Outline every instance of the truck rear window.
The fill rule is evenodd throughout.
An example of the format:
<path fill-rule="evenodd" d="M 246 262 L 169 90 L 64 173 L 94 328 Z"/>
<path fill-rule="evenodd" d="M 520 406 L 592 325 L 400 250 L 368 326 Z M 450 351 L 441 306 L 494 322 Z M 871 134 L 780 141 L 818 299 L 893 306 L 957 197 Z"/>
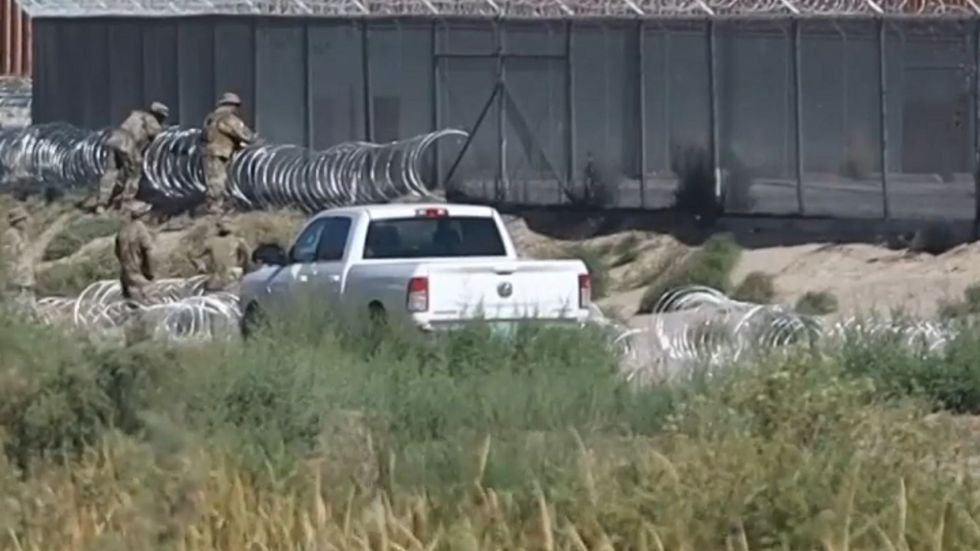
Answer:
<path fill-rule="evenodd" d="M 494 219 L 485 217 L 468 217 L 459 216 L 435 218 L 406 218 L 375 220 L 369 224 L 365 245 L 364 259 L 389 259 L 435 257 L 502 256 L 506 256 L 506 251 Z"/>

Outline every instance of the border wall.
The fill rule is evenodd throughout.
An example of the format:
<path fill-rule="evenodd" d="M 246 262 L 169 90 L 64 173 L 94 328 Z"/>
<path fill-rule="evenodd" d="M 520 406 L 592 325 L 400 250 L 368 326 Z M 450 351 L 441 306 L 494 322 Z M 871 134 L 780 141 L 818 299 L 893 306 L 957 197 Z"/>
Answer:
<path fill-rule="evenodd" d="M 978 19 L 853 18 L 847 19 L 483 20 L 407 18 L 304 18 L 218 15 L 183 17 L 38 17 L 34 22 L 33 121 L 65 121 L 90 128 L 116 124 L 133 108 L 157 99 L 169 103 L 175 123 L 198 126 L 216 98 L 226 88 L 243 96 L 246 119 L 269 141 L 302 144 L 318 149 L 350 140 L 386 141 L 447 127 L 463 128 L 473 134 L 462 155 L 442 147 L 433 160 L 432 177 L 466 188 L 471 194 L 512 204 L 553 205 L 568 203 L 568 190 L 598 178 L 611 190 L 608 206 L 656 210 L 675 206 L 679 186 L 710 183 L 728 214 L 865 219 L 936 219 L 964 221 L 977 220 L 978 72 Z"/>

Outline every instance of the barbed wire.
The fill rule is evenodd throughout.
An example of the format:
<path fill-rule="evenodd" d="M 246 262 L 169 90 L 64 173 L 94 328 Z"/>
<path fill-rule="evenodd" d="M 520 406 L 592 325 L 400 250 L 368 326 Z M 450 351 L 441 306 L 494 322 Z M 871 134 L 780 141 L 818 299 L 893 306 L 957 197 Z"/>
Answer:
<path fill-rule="evenodd" d="M 469 135 L 461 130 L 447 129 L 402 140 L 380 144 L 364 142 L 343 143 L 323 151 L 315 151 L 292 145 L 260 145 L 247 148 L 234 156 L 228 169 L 229 194 L 245 209 L 290 207 L 312 212 L 325 208 L 362 203 L 385 202 L 405 197 L 432 197 L 422 175 L 424 155 L 436 141 L 447 138 L 465 138 Z M 66 188 L 92 188 L 104 172 L 109 153 L 107 148 L 108 130 L 88 131 L 63 123 L 51 123 L 13 130 L 0 131 L 0 183 L 11 185 L 21 182 Z M 145 151 L 143 162 L 143 187 L 149 202 L 203 200 L 205 189 L 202 151 L 199 146 L 200 129 L 171 127 L 158 136 Z"/>
<path fill-rule="evenodd" d="M 945 322 L 905 319 L 880 319 L 852 316 L 829 322 L 817 317 L 798 313 L 784 305 L 764 305 L 737 301 L 712 288 L 697 286 L 687 286 L 665 293 L 655 306 L 647 327 L 622 330 L 618 338 L 622 349 L 629 352 L 623 367 L 626 378 L 637 383 L 649 383 L 684 375 L 698 369 L 709 371 L 733 365 L 755 355 L 792 351 L 802 347 L 818 353 L 830 352 L 854 339 L 868 340 L 885 339 L 893 345 L 926 352 L 940 352 L 956 335 L 956 327 Z"/>
<path fill-rule="evenodd" d="M 469 134 L 461 130 L 447 129 L 402 140 L 381 144 L 362 142 L 343 143 L 320 152 L 293 145 L 262 145 L 245 149 L 234 157 L 229 167 L 229 192 L 244 207 L 254 209 L 285 207 L 296 207 L 309 211 L 338 206 L 389 201 L 408 196 L 423 197 L 432 195 L 422 177 L 424 153 L 438 140 L 449 137 L 464 138 Z M 198 146 L 200 130 L 175 128 L 166 130 L 148 149 L 144 161 L 144 172 L 149 186 L 157 192 L 174 199 L 203 197 L 205 187 L 201 152 Z"/>
<path fill-rule="evenodd" d="M 761 17 L 892 16 L 953 17 L 979 14 L 980 10 L 975 0 L 251 0 L 247 2 L 224 0 L 183 0 L 179 2 L 160 2 L 156 0 L 21 0 L 20 4 L 32 17 L 57 16 L 125 15 L 140 16 L 223 14 L 234 15 L 363 16 L 377 15 L 392 16 L 400 15 L 452 17 L 512 18 L 517 19 L 587 17 L 705 17 L 756 16 Z"/>
<path fill-rule="evenodd" d="M 99 280 L 86 287 L 78 297 L 45 297 L 37 300 L 34 313 L 44 323 L 96 334 L 111 333 L 139 320 L 148 328 L 153 338 L 172 341 L 199 341 L 234 334 L 241 316 L 238 298 L 235 294 L 226 292 L 204 294 L 205 275 L 189 278 L 174 278 L 155 281 L 146 288 L 147 302 L 140 304 L 124 299 L 118 280 Z"/>

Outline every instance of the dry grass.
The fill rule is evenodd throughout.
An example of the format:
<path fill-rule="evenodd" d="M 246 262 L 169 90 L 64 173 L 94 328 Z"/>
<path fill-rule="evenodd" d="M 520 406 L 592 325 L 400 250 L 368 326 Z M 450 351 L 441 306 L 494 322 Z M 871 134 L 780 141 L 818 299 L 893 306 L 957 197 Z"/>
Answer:
<path fill-rule="evenodd" d="M 928 405 L 905 398 L 883 400 L 874 381 L 849 371 L 842 356 L 820 360 L 804 354 L 769 358 L 674 387 L 643 391 L 615 385 L 596 366 L 596 342 L 579 335 L 540 334 L 525 342 L 498 341 L 476 332 L 425 345 L 395 334 L 373 343 L 325 326 L 279 328 L 243 349 L 215 345 L 189 350 L 136 349 L 112 354 L 80 350 L 72 340 L 6 323 L 1 328 L 0 422 L 8 461 L 0 469 L 0 548 L 19 549 L 458 549 L 962 549 L 980 546 L 980 497 L 968 459 L 976 453 L 972 439 L 944 415 L 927 416 Z M 45 356 L 18 348 L 42 338 L 50 341 Z"/>

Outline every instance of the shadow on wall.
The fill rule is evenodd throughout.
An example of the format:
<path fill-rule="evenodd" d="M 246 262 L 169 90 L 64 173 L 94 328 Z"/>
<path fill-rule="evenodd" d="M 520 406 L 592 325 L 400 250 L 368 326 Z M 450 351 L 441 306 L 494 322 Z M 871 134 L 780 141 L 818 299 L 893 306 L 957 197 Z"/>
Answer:
<path fill-rule="evenodd" d="M 683 146 L 675 145 L 671 169 L 678 179 L 674 208 L 681 212 L 693 215 L 709 224 L 715 220 L 725 211 L 741 213 L 751 212 L 754 202 L 751 193 L 753 177 L 749 169 L 730 151 L 723 157 L 727 160 L 721 171 L 723 176 L 720 202 L 715 192 L 716 180 L 710 153 L 707 148 L 701 145 L 691 145 Z"/>
<path fill-rule="evenodd" d="M 606 160 L 595 160 L 591 153 L 588 153 L 586 162 L 583 168 L 581 178 L 577 178 L 572 182 L 562 186 L 563 194 L 571 206 L 600 208 L 617 206 L 619 198 L 619 190 L 623 181 L 622 175 L 613 168 L 614 164 Z"/>

